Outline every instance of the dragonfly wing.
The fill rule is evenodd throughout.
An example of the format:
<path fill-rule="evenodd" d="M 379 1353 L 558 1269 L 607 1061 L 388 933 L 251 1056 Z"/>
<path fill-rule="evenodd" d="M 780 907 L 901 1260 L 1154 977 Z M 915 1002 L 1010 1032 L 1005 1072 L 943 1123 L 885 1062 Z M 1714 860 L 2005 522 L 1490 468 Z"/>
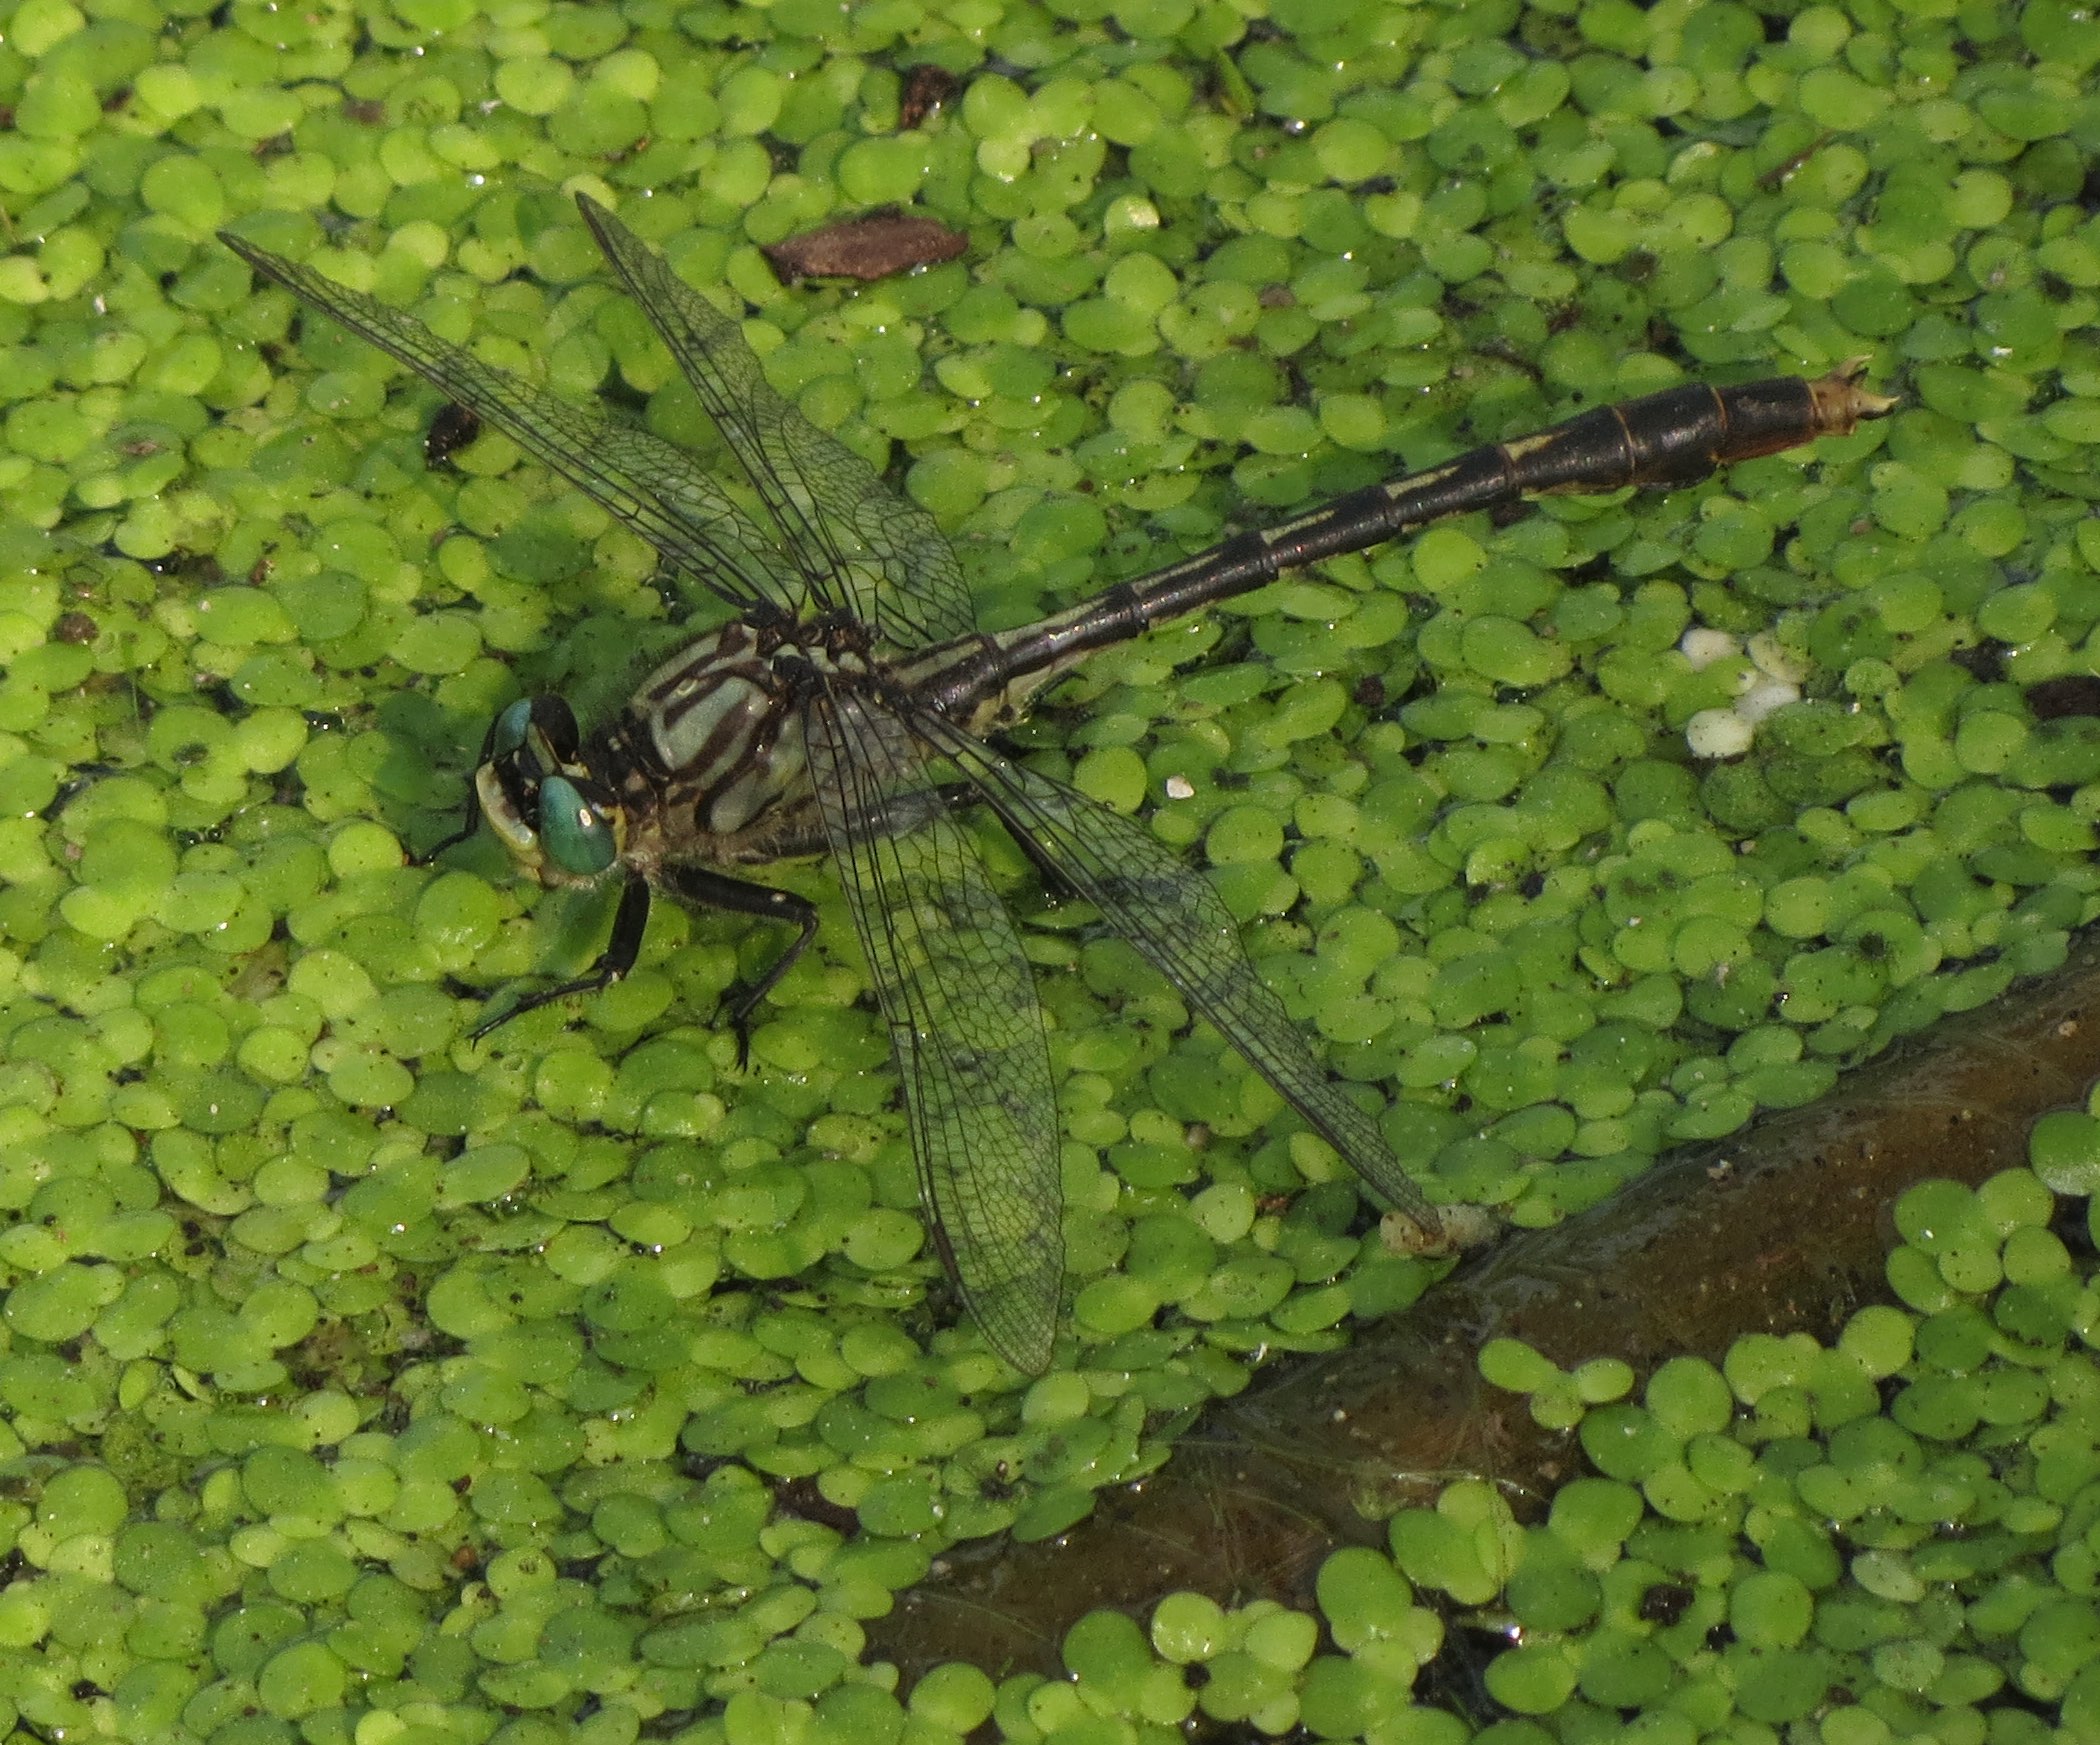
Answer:
<path fill-rule="evenodd" d="M 741 612 L 773 616 L 800 614 L 804 604 L 802 584 L 762 530 L 681 449 L 644 431 L 616 423 L 595 409 L 573 406 L 442 339 L 413 317 L 224 232 L 222 240 L 253 267 L 399 361 L 586 493 L 653 545 L 674 569 Z"/>
<path fill-rule="evenodd" d="M 678 277 L 667 261 L 602 206 L 579 194 L 579 208 L 607 256 L 649 317 L 749 478 L 795 558 L 807 591 L 824 606 L 866 623 L 899 650 L 925 647 L 966 634 L 975 627 L 974 607 L 959 561 L 931 516 L 890 490 L 867 461 L 810 423 L 772 388 L 737 325 Z"/>
<path fill-rule="evenodd" d="M 913 728 L 975 784 L 1011 831 L 1034 847 L 1044 863 L 1099 909 L 1108 923 L 1159 971 L 1345 1159 L 1380 1197 L 1435 1237 L 1441 1228 L 1437 1215 L 1391 1151 L 1376 1121 L 1345 1094 L 1316 1059 L 1279 996 L 1259 978 L 1228 909 L 1209 882 L 1151 836 L 1144 827 L 1062 784 L 1003 758 L 943 719 L 913 716 Z"/>
<path fill-rule="evenodd" d="M 837 684 L 811 701 L 804 718 L 811 768 L 829 839 L 898 1061 L 923 1200 L 950 1273 L 991 1344 L 1021 1371 L 1039 1374 L 1050 1361 L 1063 1283 L 1059 1133 L 1048 1049 L 1034 979 L 1012 923 L 974 849 L 931 784 L 905 728 L 888 710 Z"/>

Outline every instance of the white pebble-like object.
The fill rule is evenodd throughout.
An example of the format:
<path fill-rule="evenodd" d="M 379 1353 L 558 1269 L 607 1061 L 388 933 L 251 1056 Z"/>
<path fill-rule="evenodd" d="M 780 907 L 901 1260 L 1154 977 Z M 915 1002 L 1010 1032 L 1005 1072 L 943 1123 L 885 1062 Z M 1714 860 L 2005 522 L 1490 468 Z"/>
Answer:
<path fill-rule="evenodd" d="M 1799 700 L 1800 692 L 1796 685 L 1771 678 L 1765 678 L 1758 681 L 1735 701 L 1732 711 L 1754 725 L 1778 709 Z"/>
<path fill-rule="evenodd" d="M 1754 723 L 1746 719 L 1733 708 L 1717 708 L 1696 712 L 1687 722 L 1685 730 L 1688 747 L 1694 757 L 1710 760 L 1739 756 L 1748 750 L 1754 738 Z"/>
<path fill-rule="evenodd" d="M 1701 670 L 1716 661 L 1738 653 L 1741 645 L 1732 634 L 1716 629 L 1695 626 L 1684 633 L 1678 647 L 1694 670 Z"/>

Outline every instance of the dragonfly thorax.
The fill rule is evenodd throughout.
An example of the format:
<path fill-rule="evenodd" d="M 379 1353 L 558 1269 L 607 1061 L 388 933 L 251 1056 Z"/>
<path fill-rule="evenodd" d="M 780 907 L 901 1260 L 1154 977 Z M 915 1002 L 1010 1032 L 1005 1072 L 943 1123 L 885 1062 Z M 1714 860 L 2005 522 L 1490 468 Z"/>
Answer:
<path fill-rule="evenodd" d="M 802 723 L 802 695 L 792 673 L 830 665 L 823 653 L 799 648 L 784 658 L 777 633 L 736 622 L 685 647 L 647 676 L 635 693 L 613 738 L 646 770 L 668 816 L 703 839 L 714 839 L 712 858 L 725 861 L 765 858 L 744 853 L 739 838 L 773 835 L 779 809 L 805 810 L 812 797 Z"/>
<path fill-rule="evenodd" d="M 817 851 L 821 846 L 803 728 L 804 694 L 820 674 L 842 672 L 832 650 L 739 621 L 693 641 L 647 675 L 613 724 L 584 741 L 565 702 L 548 696 L 514 703 L 491 725 L 475 780 L 480 812 L 523 869 L 550 887 L 587 884 L 621 862 L 650 876 L 665 864 L 753 865 Z"/>

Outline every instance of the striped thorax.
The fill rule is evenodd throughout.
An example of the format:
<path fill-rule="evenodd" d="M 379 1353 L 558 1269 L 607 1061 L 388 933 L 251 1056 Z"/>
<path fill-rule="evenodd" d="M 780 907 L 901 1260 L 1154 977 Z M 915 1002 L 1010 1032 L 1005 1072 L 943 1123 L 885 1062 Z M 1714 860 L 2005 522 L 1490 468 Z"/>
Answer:
<path fill-rule="evenodd" d="M 809 784 L 799 689 L 776 660 L 779 638 L 736 622 L 686 647 L 643 679 L 609 738 L 658 786 L 663 806 L 677 821 L 676 828 L 712 843 L 709 858 L 732 864 L 767 858 L 736 847 L 747 839 L 770 841 L 777 832 L 779 808 L 800 795 L 806 808 Z"/>

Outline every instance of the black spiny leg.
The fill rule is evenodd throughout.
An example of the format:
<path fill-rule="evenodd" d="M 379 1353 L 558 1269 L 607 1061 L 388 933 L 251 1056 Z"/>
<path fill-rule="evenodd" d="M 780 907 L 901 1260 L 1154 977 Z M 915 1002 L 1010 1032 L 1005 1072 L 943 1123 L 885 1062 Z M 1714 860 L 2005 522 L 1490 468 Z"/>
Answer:
<path fill-rule="evenodd" d="M 438 856 L 453 847 L 472 838 L 478 831 L 482 817 L 478 796 L 470 789 L 466 820 L 462 828 L 447 836 L 419 855 L 412 855 L 407 862 L 411 866 L 423 866 L 431 864 Z"/>
<path fill-rule="evenodd" d="M 817 909 L 806 899 L 797 894 L 730 877 L 695 865 L 664 868 L 663 877 L 680 898 L 689 903 L 796 925 L 799 933 L 774 963 L 750 986 L 725 997 L 724 1011 L 736 1037 L 738 1070 L 748 1068 L 750 1041 L 749 1016 L 801 957 L 815 935 L 819 924 Z"/>
<path fill-rule="evenodd" d="M 472 838 L 478 831 L 484 815 L 476 781 L 470 781 L 465 796 L 463 821 L 461 827 L 420 854 L 411 856 L 408 863 L 413 866 L 429 865 L 441 854 L 453 847 Z M 498 725 L 502 719 L 500 715 L 485 732 L 478 764 L 485 764 L 489 761 L 496 741 Z"/>
<path fill-rule="evenodd" d="M 651 905 L 651 891 L 648 881 L 638 872 L 629 870 L 606 949 L 588 972 L 573 980 L 525 997 L 506 1011 L 479 1024 L 468 1036 L 475 1042 L 510 1020 L 575 994 L 599 991 L 624 977 L 635 966 Z"/>

